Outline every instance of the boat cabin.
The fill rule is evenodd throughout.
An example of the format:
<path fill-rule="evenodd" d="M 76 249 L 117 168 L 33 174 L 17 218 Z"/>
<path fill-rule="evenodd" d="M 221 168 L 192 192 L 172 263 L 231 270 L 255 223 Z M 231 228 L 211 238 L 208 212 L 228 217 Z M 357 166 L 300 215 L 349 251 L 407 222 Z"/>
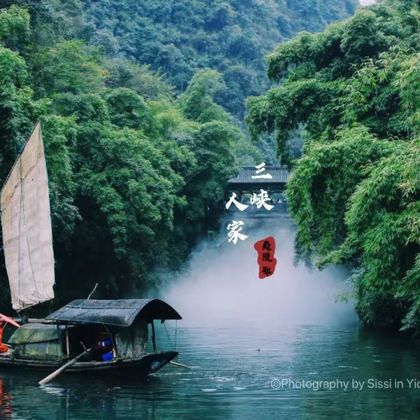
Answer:
<path fill-rule="evenodd" d="M 88 348 L 93 348 L 83 361 L 102 361 L 138 359 L 146 355 L 146 348 L 150 331 L 153 353 L 157 352 L 155 335 L 154 320 L 181 319 L 180 315 L 171 306 L 159 299 L 123 299 L 119 300 L 76 300 L 61 308 L 47 317 L 43 323 L 28 323 L 23 325 L 14 332 L 7 342 L 13 347 L 13 358 L 37 361 L 60 361 L 73 358 Z"/>

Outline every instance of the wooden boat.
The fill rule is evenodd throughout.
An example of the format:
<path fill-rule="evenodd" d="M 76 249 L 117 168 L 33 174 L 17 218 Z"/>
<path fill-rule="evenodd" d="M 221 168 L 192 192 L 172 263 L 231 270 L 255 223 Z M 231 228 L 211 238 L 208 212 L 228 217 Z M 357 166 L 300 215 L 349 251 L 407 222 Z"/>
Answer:
<path fill-rule="evenodd" d="M 162 300 L 156 299 L 86 300 L 73 301 L 50 315 L 42 322 L 32 322 L 24 324 L 13 333 L 7 342 L 11 345 L 10 352 L 0 354 L 0 367 L 17 367 L 53 371 L 82 352 L 84 348 L 93 348 L 84 358 L 68 368 L 65 372 L 126 375 L 142 377 L 157 371 L 176 357 L 178 353 L 174 351 L 157 352 L 154 320 L 182 319 L 176 310 Z M 152 353 L 147 352 L 149 329 L 151 334 Z"/>
<path fill-rule="evenodd" d="M 171 306 L 159 299 L 85 300 L 75 300 L 43 319 L 25 323 L 15 330 L 8 341 L 9 349 L 3 345 L 0 349 L 0 367 L 13 367 L 39 369 L 53 371 L 71 359 L 74 363 L 64 372 L 79 372 L 144 376 L 157 371 L 178 355 L 175 351 L 157 352 L 154 320 L 182 319 L 180 315 Z M 55 278 L 47 169 L 40 123 L 38 123 L 6 180 L 1 193 L 1 214 L 4 251 L 13 309 L 20 313 L 35 305 L 53 299 Z M 146 352 L 150 328 L 152 351 Z M 74 360 L 79 354 L 84 357 Z"/>

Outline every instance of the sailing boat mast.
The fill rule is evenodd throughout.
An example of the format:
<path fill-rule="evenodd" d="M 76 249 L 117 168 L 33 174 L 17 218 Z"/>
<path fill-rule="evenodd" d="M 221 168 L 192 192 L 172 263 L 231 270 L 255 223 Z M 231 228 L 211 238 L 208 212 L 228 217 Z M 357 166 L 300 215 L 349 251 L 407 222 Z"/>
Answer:
<path fill-rule="evenodd" d="M 53 286 L 55 282 L 54 273 L 54 262 L 47 169 L 40 122 L 39 121 L 8 176 L 1 192 L 1 214 L 3 242 L 7 272 L 10 286 L 13 309 L 19 311 L 54 298 Z"/>

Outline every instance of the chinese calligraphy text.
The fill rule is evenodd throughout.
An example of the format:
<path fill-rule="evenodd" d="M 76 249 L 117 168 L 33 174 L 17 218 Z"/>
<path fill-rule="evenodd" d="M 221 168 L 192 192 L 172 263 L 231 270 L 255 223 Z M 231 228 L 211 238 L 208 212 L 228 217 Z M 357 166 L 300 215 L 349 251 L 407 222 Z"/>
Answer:
<path fill-rule="evenodd" d="M 259 266 L 259 278 L 262 279 L 273 275 L 277 264 L 277 260 L 274 256 L 275 252 L 275 239 L 271 236 L 258 241 L 254 245 L 254 247 L 258 253 L 258 257 L 257 261 Z"/>

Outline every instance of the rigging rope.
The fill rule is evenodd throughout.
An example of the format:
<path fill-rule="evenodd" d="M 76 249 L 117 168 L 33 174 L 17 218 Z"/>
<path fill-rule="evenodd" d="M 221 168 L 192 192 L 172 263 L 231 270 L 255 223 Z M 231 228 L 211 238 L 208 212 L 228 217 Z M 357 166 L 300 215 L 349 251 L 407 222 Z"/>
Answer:
<path fill-rule="evenodd" d="M 171 339 L 167 328 L 165 324 L 166 323 L 163 323 L 164 329 L 166 333 L 168 340 L 171 346 L 172 348 L 173 346 L 174 351 L 176 351 L 177 337 L 177 320 L 174 322 L 176 322 L 174 336 L 174 344 Z"/>

